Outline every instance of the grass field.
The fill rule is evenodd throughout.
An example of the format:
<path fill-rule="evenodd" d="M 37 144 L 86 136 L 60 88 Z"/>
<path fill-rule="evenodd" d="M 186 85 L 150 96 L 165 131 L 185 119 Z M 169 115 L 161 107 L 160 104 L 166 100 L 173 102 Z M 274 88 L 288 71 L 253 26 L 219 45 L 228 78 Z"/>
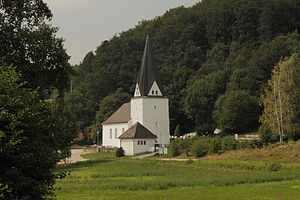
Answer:
<path fill-rule="evenodd" d="M 202 159 L 198 161 L 188 162 L 163 161 L 146 159 L 147 160 L 136 160 L 129 158 L 117 158 L 108 153 L 96 153 L 84 155 L 89 161 L 73 164 L 60 169 L 70 171 L 70 175 L 66 178 L 58 181 L 56 186 L 62 188 L 56 192 L 58 200 L 74 200 L 81 199 L 85 200 L 118 199 L 191 199 L 216 200 L 300 200 L 300 165 L 295 163 L 283 164 L 269 162 L 247 161 L 219 160 L 206 160 Z"/>

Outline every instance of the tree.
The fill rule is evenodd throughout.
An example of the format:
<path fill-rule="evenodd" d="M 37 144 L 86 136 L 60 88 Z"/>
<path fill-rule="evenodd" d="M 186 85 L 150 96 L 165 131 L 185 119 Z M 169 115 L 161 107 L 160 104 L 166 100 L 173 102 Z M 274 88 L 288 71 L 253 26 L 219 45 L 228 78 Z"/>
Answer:
<path fill-rule="evenodd" d="M 252 128 L 256 128 L 258 125 L 260 110 L 258 100 L 259 99 L 248 94 L 247 92 L 239 90 L 227 92 L 219 97 L 215 104 L 215 109 L 213 115 L 218 128 L 222 129 L 223 132 L 228 133 L 237 133 L 248 130 Z"/>
<path fill-rule="evenodd" d="M 117 110 L 122 104 L 127 103 L 130 99 L 131 97 L 132 96 L 122 90 L 120 87 L 117 91 L 107 96 L 100 102 L 99 109 L 96 116 L 96 120 L 102 122 L 105 120 Z"/>
<path fill-rule="evenodd" d="M 74 91 L 80 89 L 82 104 L 90 103 L 89 117 L 85 117 L 82 124 L 89 126 L 94 123 L 96 113 L 99 109 L 99 102 L 120 88 L 129 94 L 133 94 L 140 65 L 145 37 L 149 31 L 153 42 L 154 53 L 157 60 L 164 89 L 164 95 L 170 99 L 170 128 L 173 133 L 178 123 L 181 127 L 183 132 L 192 131 L 196 128 L 202 133 L 212 129 L 211 111 L 218 96 L 229 90 L 247 90 L 251 95 L 260 96 L 263 88 L 270 78 L 273 67 L 282 57 L 289 56 L 299 48 L 300 37 L 296 31 L 300 29 L 299 0 L 263 0 L 259 1 L 251 0 L 203 0 L 189 8 L 180 7 L 167 11 L 163 16 L 150 20 L 141 22 L 134 28 L 123 32 L 109 40 L 102 42 L 94 53 L 88 53 L 82 63 L 77 68 L 79 76 L 74 77 Z M 206 93 L 198 99 L 203 90 L 196 91 L 196 86 L 205 79 L 206 75 L 214 74 L 220 71 L 227 71 L 226 80 L 221 81 L 217 80 L 217 87 L 222 88 L 222 92 L 218 95 Z M 227 83 L 227 77 L 231 77 L 230 84 L 224 88 Z M 190 109 L 186 104 L 192 103 Z M 85 110 L 84 106 L 80 107 Z"/>
<path fill-rule="evenodd" d="M 268 81 L 268 85 L 265 89 L 264 93 L 262 96 L 262 101 L 264 108 L 263 114 L 261 118 L 261 122 L 267 127 L 269 127 L 274 135 L 278 135 L 280 143 L 283 141 L 284 137 L 295 139 L 299 138 L 299 131 L 300 123 L 299 119 L 300 109 L 300 92 L 300 58 L 299 54 L 294 54 L 289 58 L 279 62 L 272 71 L 272 78 Z"/>
<path fill-rule="evenodd" d="M 88 138 L 88 134 L 86 128 L 92 124 L 94 118 L 95 106 L 91 100 L 79 90 L 74 90 L 73 92 L 66 95 L 65 100 L 66 105 L 76 116 L 77 124 L 79 129 L 83 134 L 85 138 L 85 139 L 87 143 Z"/>
<path fill-rule="evenodd" d="M 63 47 L 63 39 L 56 37 L 57 28 L 54 28 L 47 24 L 51 19 L 52 15 L 50 10 L 46 4 L 41 0 L 2 0 L 0 3 L 0 42 L 1 46 L 0 51 L 0 64 L 6 64 L 16 66 L 16 70 L 22 73 L 22 80 L 27 82 L 26 87 L 30 87 L 34 89 L 39 88 L 40 91 L 47 89 L 57 88 L 61 92 L 69 86 L 69 76 L 72 70 L 68 62 L 69 57 L 66 53 Z"/>
<path fill-rule="evenodd" d="M 226 72 L 222 71 L 218 71 L 208 75 L 203 79 L 197 81 L 187 90 L 187 94 L 185 100 L 184 107 L 185 105 L 185 110 L 189 117 L 194 120 L 200 134 L 207 132 L 211 133 L 215 127 L 213 120 L 213 114 L 212 114 L 214 107 L 215 102 L 220 95 L 224 93 L 226 88 L 227 76 Z"/>
<path fill-rule="evenodd" d="M 54 172 L 57 162 L 64 158 L 67 147 L 71 142 L 73 137 L 68 133 L 73 130 L 74 125 L 70 120 L 70 113 L 65 110 L 62 113 L 56 104 L 54 109 L 54 104 L 39 100 L 39 95 L 37 91 L 23 87 L 27 85 L 22 81 L 19 73 L 12 67 L 0 66 L 0 161 L 1 163 L 0 168 L 1 172 L 0 179 L 0 184 L 1 198 L 9 200 L 12 199 L 51 199 L 56 179 L 65 176 L 60 172 Z"/>
<path fill-rule="evenodd" d="M 176 127 L 175 131 L 174 136 L 180 137 L 182 135 L 181 130 L 181 128 L 179 124 L 176 126 Z"/>

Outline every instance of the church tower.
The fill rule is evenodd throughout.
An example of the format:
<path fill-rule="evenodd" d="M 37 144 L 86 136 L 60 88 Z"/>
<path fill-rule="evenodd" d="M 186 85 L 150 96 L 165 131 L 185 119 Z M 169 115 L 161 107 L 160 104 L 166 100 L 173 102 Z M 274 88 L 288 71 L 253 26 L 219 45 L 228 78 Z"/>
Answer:
<path fill-rule="evenodd" d="M 168 98 L 163 96 L 163 89 L 161 81 L 160 81 L 156 62 L 153 53 L 151 43 L 149 36 L 147 36 L 141 66 L 141 70 L 137 80 L 134 96 L 131 100 L 131 123 L 134 124 L 138 122 L 144 126 L 157 136 L 156 143 L 157 144 L 161 145 L 170 143 L 169 124 L 169 105 Z"/>

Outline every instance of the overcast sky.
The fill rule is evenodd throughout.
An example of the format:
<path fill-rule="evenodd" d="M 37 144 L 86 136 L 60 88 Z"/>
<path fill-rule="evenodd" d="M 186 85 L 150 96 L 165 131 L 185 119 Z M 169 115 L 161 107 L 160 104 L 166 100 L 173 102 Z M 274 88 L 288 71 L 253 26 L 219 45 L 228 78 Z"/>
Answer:
<path fill-rule="evenodd" d="M 157 16 L 161 16 L 169 9 L 184 5 L 186 7 L 190 7 L 200 0 L 44 0 L 49 6 L 54 16 L 51 24 L 60 28 L 57 36 L 65 38 L 65 47 L 68 53 L 71 57 L 70 62 L 72 64 L 79 64 L 82 60 L 87 52 L 94 51 L 99 44 L 103 41 L 112 38 L 112 36 L 135 26 L 139 21 L 151 19 Z"/>

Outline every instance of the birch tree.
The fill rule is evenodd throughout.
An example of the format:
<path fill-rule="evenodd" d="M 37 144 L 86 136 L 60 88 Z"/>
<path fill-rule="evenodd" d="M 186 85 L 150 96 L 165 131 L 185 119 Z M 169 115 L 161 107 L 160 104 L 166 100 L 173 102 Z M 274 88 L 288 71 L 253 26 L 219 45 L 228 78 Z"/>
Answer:
<path fill-rule="evenodd" d="M 272 77 L 268 82 L 268 86 L 266 87 L 262 96 L 262 103 L 264 107 L 264 111 L 260 121 L 269 127 L 273 134 L 278 135 L 280 143 L 282 142 L 284 137 L 295 139 L 295 135 L 297 138 L 297 131 L 299 131 L 299 123 L 297 120 L 297 116 L 299 112 L 299 92 L 300 84 L 299 86 L 300 61 L 299 54 L 294 54 L 289 58 L 281 61 L 276 65 L 272 71 Z"/>

